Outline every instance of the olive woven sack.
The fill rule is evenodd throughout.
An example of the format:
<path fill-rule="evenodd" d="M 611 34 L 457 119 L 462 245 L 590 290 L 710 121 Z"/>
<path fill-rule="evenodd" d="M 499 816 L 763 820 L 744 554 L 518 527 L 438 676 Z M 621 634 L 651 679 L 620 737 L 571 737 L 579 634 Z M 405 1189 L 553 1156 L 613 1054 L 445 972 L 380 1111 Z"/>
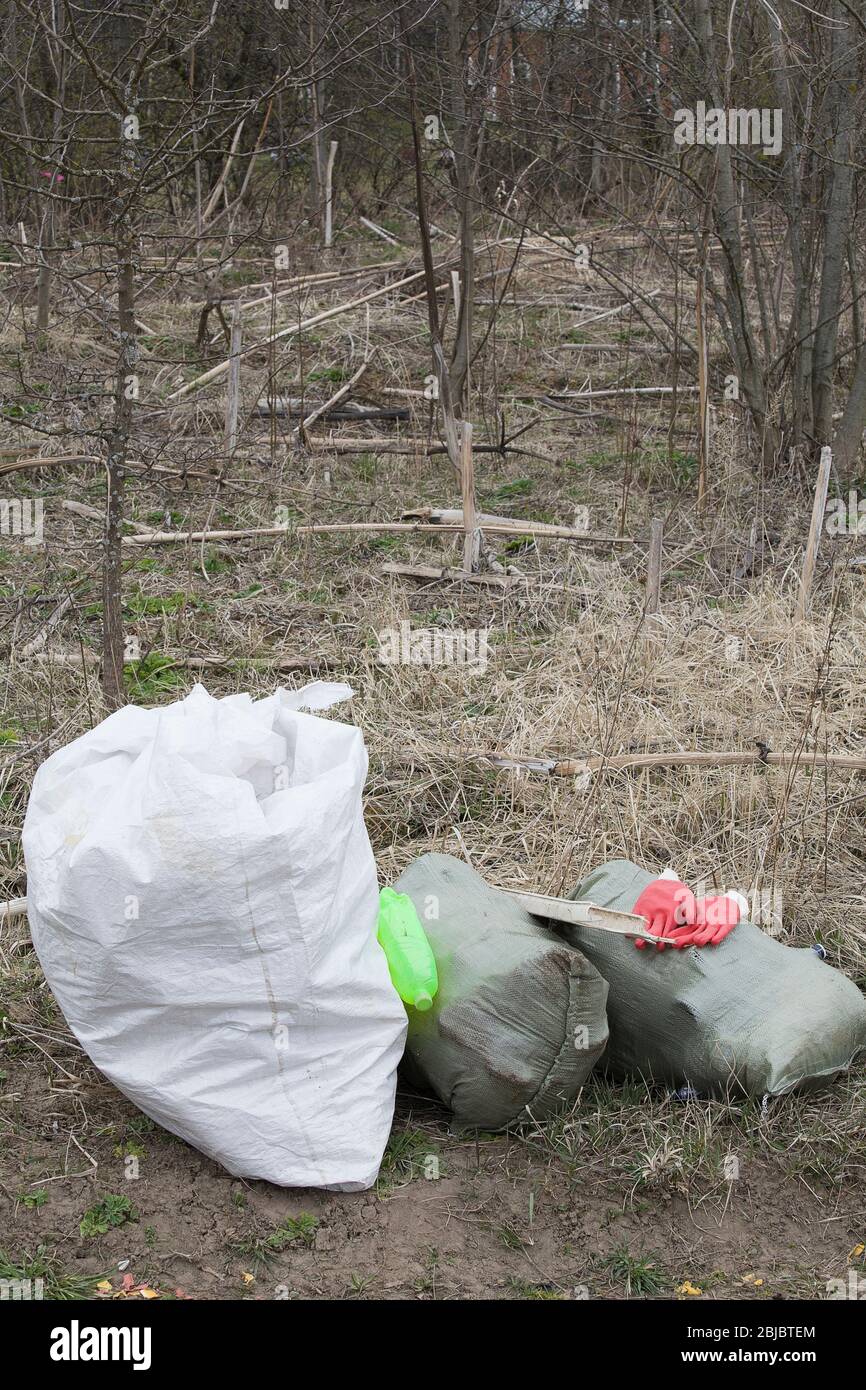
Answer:
<path fill-rule="evenodd" d="M 442 854 L 426 854 L 413 863 L 393 886 L 412 898 L 436 959 L 440 988 L 429 1012 L 409 1011 L 409 1031 L 402 1069 L 411 1083 L 430 1090 L 453 1111 L 456 1124 L 496 1130 L 522 1118 L 543 1119 L 573 1100 L 607 1043 L 606 983 L 580 952 L 550 934 L 509 895 L 491 886 L 462 861 Z"/>
<path fill-rule="evenodd" d="M 741 921 L 718 947 L 638 951 L 633 940 L 589 928 L 550 923 L 551 928 L 582 951 L 608 982 L 609 1043 L 603 1066 L 615 1076 L 636 1076 L 677 1086 L 688 1084 L 700 1093 L 778 1094 L 822 1084 L 847 1067 L 866 1046 L 866 1001 L 854 983 L 808 948 L 793 948 L 771 938 L 749 921 Z M 644 888 L 657 876 L 621 859 L 591 871 L 571 896 L 623 911 L 631 911 Z"/>

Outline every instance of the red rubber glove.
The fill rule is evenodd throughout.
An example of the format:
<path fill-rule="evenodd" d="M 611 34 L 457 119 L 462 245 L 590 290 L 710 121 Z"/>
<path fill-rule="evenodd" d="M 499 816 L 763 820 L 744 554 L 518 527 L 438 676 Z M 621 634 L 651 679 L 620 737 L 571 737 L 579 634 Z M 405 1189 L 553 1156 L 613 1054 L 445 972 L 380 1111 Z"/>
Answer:
<path fill-rule="evenodd" d="M 676 945 L 681 932 L 692 934 L 697 924 L 697 905 L 693 894 L 689 888 L 668 870 L 658 879 L 654 880 L 645 888 L 632 909 L 635 914 L 643 916 L 647 922 L 647 929 L 659 938 L 656 949 L 663 950 L 665 945 Z M 637 949 L 643 949 L 648 943 L 639 938 L 634 941 Z"/>
<path fill-rule="evenodd" d="M 696 921 L 693 929 L 678 936 L 675 943 L 678 947 L 711 945 L 716 946 L 731 932 L 748 910 L 748 902 L 741 894 L 731 892 L 718 896 L 705 897 L 696 900 Z"/>

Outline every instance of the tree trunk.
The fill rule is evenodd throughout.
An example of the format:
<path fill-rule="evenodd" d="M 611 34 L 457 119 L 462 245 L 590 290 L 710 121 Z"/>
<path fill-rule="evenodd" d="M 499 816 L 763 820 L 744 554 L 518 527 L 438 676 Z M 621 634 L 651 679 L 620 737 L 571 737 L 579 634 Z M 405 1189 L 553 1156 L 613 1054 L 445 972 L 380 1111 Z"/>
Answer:
<path fill-rule="evenodd" d="M 739 224 L 736 185 L 729 145 L 716 146 L 716 179 L 714 197 L 714 215 L 717 232 L 724 254 L 725 305 L 729 321 L 737 368 L 746 401 L 762 441 L 765 463 L 773 465 L 780 449 L 779 430 L 770 422 L 766 381 L 760 362 L 760 354 L 749 316 L 748 304 L 749 300 Z M 724 107 L 714 50 L 714 38 L 708 0 L 695 0 L 695 28 L 713 107 Z"/>
<path fill-rule="evenodd" d="M 832 126 L 831 184 L 823 219 L 824 241 L 818 319 L 815 333 L 812 390 L 815 435 L 818 446 L 830 445 L 832 434 L 832 389 L 840 313 L 840 299 L 849 229 L 853 170 L 851 160 L 850 137 L 851 105 L 850 88 L 854 78 L 849 35 L 850 21 L 837 3 L 834 7 L 834 16 L 837 26 L 832 32 L 831 79 L 833 93 L 830 118 Z"/>
<path fill-rule="evenodd" d="M 464 84 L 463 7 L 461 0 L 449 0 L 448 20 L 451 114 L 454 131 L 454 148 L 460 232 L 460 267 L 461 289 L 460 308 L 450 366 L 452 399 L 456 411 L 462 416 L 466 409 L 468 377 L 471 350 L 474 297 L 474 238 L 473 229 L 475 170 L 471 150 Z"/>
<path fill-rule="evenodd" d="M 854 376 L 846 405 L 833 442 L 833 455 L 840 478 L 849 479 L 854 476 L 866 424 L 866 343 L 860 347 Z"/>

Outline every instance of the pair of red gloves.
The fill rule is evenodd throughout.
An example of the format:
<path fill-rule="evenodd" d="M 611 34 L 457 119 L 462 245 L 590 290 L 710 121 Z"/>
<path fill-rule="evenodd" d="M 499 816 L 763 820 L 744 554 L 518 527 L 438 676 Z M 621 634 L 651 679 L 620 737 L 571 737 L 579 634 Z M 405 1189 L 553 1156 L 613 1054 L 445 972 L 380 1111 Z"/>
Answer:
<path fill-rule="evenodd" d="M 651 882 L 637 900 L 632 911 L 646 919 L 648 930 L 659 938 L 655 949 L 662 950 L 667 946 L 677 948 L 719 944 L 733 929 L 748 909 L 748 903 L 741 894 L 732 893 L 697 899 L 689 888 L 668 869 L 659 878 Z M 639 950 L 650 944 L 639 937 L 634 943 Z"/>

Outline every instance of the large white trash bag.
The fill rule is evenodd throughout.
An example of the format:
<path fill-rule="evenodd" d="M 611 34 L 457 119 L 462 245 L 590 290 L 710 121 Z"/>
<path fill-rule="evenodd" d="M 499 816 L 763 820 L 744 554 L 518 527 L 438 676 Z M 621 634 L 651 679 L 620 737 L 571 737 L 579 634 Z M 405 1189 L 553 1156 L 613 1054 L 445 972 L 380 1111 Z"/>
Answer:
<path fill-rule="evenodd" d="M 298 711 L 321 709 L 352 696 L 347 686 L 315 682 L 294 694 L 281 689 L 256 703 L 246 694 L 215 700 L 198 684 L 184 700 L 159 709 L 123 708 L 46 761 L 35 777 L 23 832 L 31 932 L 46 977 L 73 1032 L 98 1068 L 144 1112 L 237 1175 L 286 1185 L 360 1189 L 374 1183 L 392 1122 L 397 1068 L 404 1046 L 406 1016 L 376 938 L 378 892 L 375 866 L 361 811 L 367 756 L 360 729 Z"/>

